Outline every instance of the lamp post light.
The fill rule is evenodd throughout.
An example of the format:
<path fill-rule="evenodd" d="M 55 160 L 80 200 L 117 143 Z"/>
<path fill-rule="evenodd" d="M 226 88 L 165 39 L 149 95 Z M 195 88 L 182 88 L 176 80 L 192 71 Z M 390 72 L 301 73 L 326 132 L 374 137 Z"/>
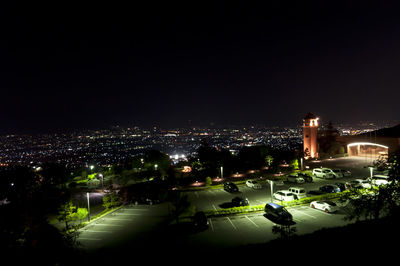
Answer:
<path fill-rule="evenodd" d="M 271 193 L 271 202 L 273 202 L 273 181 L 271 180 L 269 180 Z"/>
<path fill-rule="evenodd" d="M 101 179 L 102 189 L 104 189 L 104 178 L 103 174 L 100 173 L 99 176 Z"/>
<path fill-rule="evenodd" d="M 372 179 L 373 175 L 373 167 L 369 167 L 370 172 L 370 176 Z"/>
<path fill-rule="evenodd" d="M 223 177 L 223 166 L 220 167 L 221 175 L 221 180 Z"/>
<path fill-rule="evenodd" d="M 87 198 L 88 212 L 88 221 L 90 221 L 90 203 L 89 196 L 89 192 L 87 192 Z"/>

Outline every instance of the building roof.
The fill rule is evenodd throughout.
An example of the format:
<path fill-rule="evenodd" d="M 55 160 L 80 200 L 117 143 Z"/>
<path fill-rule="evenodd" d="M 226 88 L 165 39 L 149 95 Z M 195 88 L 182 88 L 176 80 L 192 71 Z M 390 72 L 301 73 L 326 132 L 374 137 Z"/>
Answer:
<path fill-rule="evenodd" d="M 317 118 L 313 113 L 309 112 L 305 117 L 304 119 L 316 119 Z"/>

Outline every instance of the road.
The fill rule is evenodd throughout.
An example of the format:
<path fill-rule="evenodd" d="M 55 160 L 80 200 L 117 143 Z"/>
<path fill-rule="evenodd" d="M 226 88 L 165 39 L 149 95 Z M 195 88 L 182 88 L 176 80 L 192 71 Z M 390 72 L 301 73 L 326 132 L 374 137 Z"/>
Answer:
<path fill-rule="evenodd" d="M 166 225 L 170 220 L 168 202 L 158 205 L 151 206 L 135 205 L 127 206 L 88 225 L 80 230 L 78 241 L 82 244 L 82 248 L 86 250 L 99 250 L 107 247 L 112 248 L 124 246 L 150 246 L 154 248 L 170 245 L 171 240 L 178 246 L 185 246 L 215 248 L 230 247 L 247 244 L 263 243 L 278 237 L 271 232 L 275 223 L 264 216 L 263 212 L 232 216 L 209 218 L 209 228 L 201 232 L 196 232 L 187 229 L 184 225 L 174 226 Z M 240 185 L 240 193 L 232 194 L 220 189 L 210 189 L 199 191 L 184 192 L 196 206 L 198 210 L 219 209 L 225 202 L 230 202 L 233 197 L 240 195 L 248 198 L 251 204 L 264 204 L 270 201 L 270 187 L 264 183 L 262 189 L 256 190 Z M 293 226 L 296 230 L 296 234 L 306 234 L 322 228 L 341 226 L 347 223 L 344 219 L 345 215 L 343 211 L 334 214 L 330 214 L 304 206 L 296 206 L 287 209 L 295 217 Z M 286 189 L 291 186 L 302 186 L 308 191 L 317 189 L 324 184 L 335 182 L 348 181 L 357 178 L 364 178 L 369 176 L 369 169 L 363 167 L 370 163 L 361 158 L 341 158 L 310 163 L 310 168 L 323 166 L 324 167 L 348 169 L 354 174 L 349 178 L 342 178 L 334 180 L 326 180 L 315 178 L 313 183 L 307 183 L 299 185 L 293 184 L 286 184 L 280 187 L 275 187 L 275 190 Z"/>

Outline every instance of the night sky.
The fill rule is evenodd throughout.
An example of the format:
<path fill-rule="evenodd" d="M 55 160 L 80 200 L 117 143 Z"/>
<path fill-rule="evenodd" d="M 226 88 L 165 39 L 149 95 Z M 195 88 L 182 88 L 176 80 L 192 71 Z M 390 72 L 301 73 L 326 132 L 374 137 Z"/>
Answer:
<path fill-rule="evenodd" d="M 84 128 L 102 128 L 114 125 L 149 127 L 155 125 L 166 127 L 217 124 L 237 124 L 294 125 L 301 122 L 306 113 L 313 112 L 325 121 L 331 120 L 335 123 L 365 120 L 399 120 L 400 76 L 400 7 L 387 1 L 383 4 L 376 5 L 366 1 L 352 2 L 322 1 L 308 2 L 263 1 L 271 4 L 256 5 L 247 1 L 234 6 L 231 0 L 221 4 L 190 1 L 178 4 L 151 2 L 147 5 L 114 6 L 100 5 L 101 1 L 93 5 L 54 5 L 11 7 L 1 8 L 0 58 L 1 122 L 0 133 L 41 133 Z"/>

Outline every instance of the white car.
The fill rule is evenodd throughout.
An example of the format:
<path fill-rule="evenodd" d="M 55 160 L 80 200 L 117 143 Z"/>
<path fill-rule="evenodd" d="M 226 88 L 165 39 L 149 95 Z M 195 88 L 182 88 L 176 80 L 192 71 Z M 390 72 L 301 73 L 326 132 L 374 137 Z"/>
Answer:
<path fill-rule="evenodd" d="M 254 180 L 247 180 L 246 182 L 246 186 L 250 188 L 256 189 L 260 189 L 262 188 L 261 184 Z"/>
<path fill-rule="evenodd" d="M 313 170 L 312 175 L 315 177 L 327 179 L 334 178 L 335 176 L 332 170 L 328 168 L 316 168 L 314 169 Z"/>
<path fill-rule="evenodd" d="M 291 192 L 287 190 L 282 190 L 275 192 L 273 195 L 275 199 L 283 201 L 290 201 L 295 200 L 296 196 Z"/>
<path fill-rule="evenodd" d="M 314 209 L 318 209 L 323 211 L 327 213 L 332 213 L 338 211 L 338 207 L 334 202 L 330 201 L 314 201 L 310 203 L 310 207 Z"/>
<path fill-rule="evenodd" d="M 385 185 L 389 184 L 389 180 L 388 179 L 389 177 L 385 175 L 375 175 L 373 176 L 371 177 L 373 178 L 368 178 L 371 182 L 372 184 L 376 186 Z"/>
<path fill-rule="evenodd" d="M 360 179 L 356 179 L 352 181 L 351 180 L 350 184 L 356 187 L 369 188 L 371 188 L 371 184 L 368 180 Z"/>
<path fill-rule="evenodd" d="M 294 194 L 296 199 L 299 199 L 307 197 L 305 189 L 300 187 L 291 187 L 287 190 L 290 190 L 288 191 Z"/>
<path fill-rule="evenodd" d="M 342 170 L 338 169 L 332 169 L 332 172 L 335 178 L 340 178 L 344 176 Z"/>
<path fill-rule="evenodd" d="M 287 181 L 289 182 L 300 183 L 304 183 L 305 181 L 303 177 L 300 177 L 296 174 L 289 174 L 287 177 Z"/>

